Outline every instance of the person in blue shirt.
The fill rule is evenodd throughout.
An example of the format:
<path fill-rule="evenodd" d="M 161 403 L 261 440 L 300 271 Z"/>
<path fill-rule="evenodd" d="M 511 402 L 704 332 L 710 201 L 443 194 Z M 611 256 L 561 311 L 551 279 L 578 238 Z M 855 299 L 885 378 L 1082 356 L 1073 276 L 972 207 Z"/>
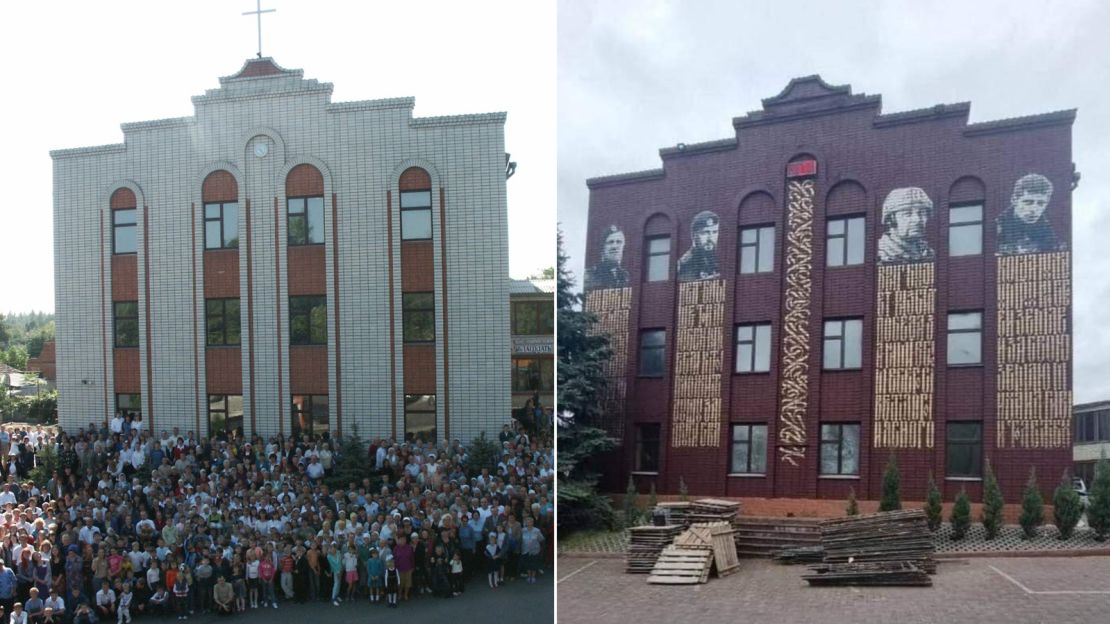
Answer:
<path fill-rule="evenodd" d="M 13 570 L 5 565 L 4 561 L 0 558 L 0 606 L 4 606 L 4 611 L 10 613 L 14 602 L 18 582 L 15 574 Z"/>

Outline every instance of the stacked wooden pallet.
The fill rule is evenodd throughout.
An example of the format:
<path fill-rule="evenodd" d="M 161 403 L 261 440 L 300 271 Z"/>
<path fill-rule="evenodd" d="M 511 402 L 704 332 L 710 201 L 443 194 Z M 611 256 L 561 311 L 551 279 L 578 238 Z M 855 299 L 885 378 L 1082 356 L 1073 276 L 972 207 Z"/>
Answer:
<path fill-rule="evenodd" d="M 700 499 L 692 502 L 687 515 L 690 523 L 725 522 L 732 523 L 740 511 L 740 503 L 736 501 L 729 501 L 717 499 Z"/>
<path fill-rule="evenodd" d="M 812 547 L 821 545 L 820 520 L 809 518 L 769 518 L 741 516 L 733 521 L 737 553 L 743 557 L 770 557 L 784 548 Z"/>
<path fill-rule="evenodd" d="M 689 549 L 672 545 L 665 548 L 660 554 L 648 579 L 648 583 L 669 585 L 707 583 L 713 562 L 713 551 L 708 549 Z"/>
<path fill-rule="evenodd" d="M 822 546 L 818 545 L 816 546 L 806 546 L 785 548 L 780 550 L 774 554 L 773 559 L 778 562 L 788 564 L 806 564 L 821 563 L 824 558 L 824 550 Z"/>
<path fill-rule="evenodd" d="M 654 511 L 662 511 L 668 519 L 668 524 L 688 526 L 689 522 L 687 515 L 692 503 L 685 501 L 671 502 L 658 503 Z"/>
<path fill-rule="evenodd" d="M 729 522 L 722 522 L 693 524 L 675 539 L 674 546 L 681 548 L 703 550 L 712 550 L 717 577 L 724 577 L 739 570 L 739 563 L 736 551 L 732 527 Z"/>
<path fill-rule="evenodd" d="M 928 527 L 924 510 L 914 509 L 871 514 L 824 521 L 821 525 L 821 543 L 825 551 L 824 562 L 828 564 L 853 563 L 909 563 L 930 574 L 936 573 L 936 565 L 933 555 L 935 550 L 932 534 Z"/>
<path fill-rule="evenodd" d="M 626 572 L 646 574 L 651 572 L 661 551 L 673 541 L 683 530 L 683 525 L 668 525 L 666 526 L 645 526 L 633 527 L 629 529 L 629 544 L 626 561 Z"/>
<path fill-rule="evenodd" d="M 894 562 L 848 563 L 838 564 L 834 563 L 812 566 L 813 573 L 802 576 L 812 586 L 846 586 L 863 585 L 932 586 L 932 581 L 928 573 L 911 562 Z"/>

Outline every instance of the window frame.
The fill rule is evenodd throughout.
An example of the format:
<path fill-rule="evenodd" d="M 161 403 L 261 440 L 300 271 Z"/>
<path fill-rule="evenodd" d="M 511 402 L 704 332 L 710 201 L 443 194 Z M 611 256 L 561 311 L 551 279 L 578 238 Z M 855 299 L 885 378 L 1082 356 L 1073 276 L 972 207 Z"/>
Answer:
<path fill-rule="evenodd" d="M 946 479 L 961 480 L 981 480 L 983 475 L 983 421 L 948 421 L 946 425 L 945 448 L 945 473 Z M 973 474 L 953 474 L 952 469 L 952 451 L 963 447 L 970 447 L 972 454 Z M 953 426 L 966 426 L 975 424 L 978 435 L 976 439 L 952 439 Z"/>
<path fill-rule="evenodd" d="M 948 312 L 946 318 L 946 365 L 950 368 L 971 368 L 983 366 L 983 310 L 954 310 Z M 978 347 L 979 356 L 977 362 L 951 362 L 952 354 L 953 350 L 951 346 L 953 334 L 976 334 L 979 336 Z M 969 315 L 974 314 L 978 315 L 978 328 L 968 328 L 954 329 L 950 328 L 953 315 Z"/>
<path fill-rule="evenodd" d="M 766 374 L 770 372 L 771 354 L 773 338 L 772 334 L 773 330 L 771 321 L 753 323 L 744 323 L 736 325 L 734 331 L 734 364 L 733 373 L 741 375 L 758 374 Z M 759 347 L 762 328 L 766 328 L 765 338 L 766 338 L 765 352 L 767 356 L 764 368 L 757 368 L 758 362 Z M 750 356 L 747 363 L 749 367 L 747 370 L 741 370 L 741 354 L 743 345 L 750 345 Z M 742 329 L 751 329 L 751 337 L 749 341 L 741 338 Z"/>
<path fill-rule="evenodd" d="M 291 416 L 292 420 L 291 433 L 295 435 L 317 435 L 316 431 L 320 430 L 319 423 L 315 416 L 319 407 L 326 406 L 327 421 L 323 431 L 330 431 L 330 397 L 326 394 L 319 395 L 307 394 L 292 394 L 291 399 Z M 307 431 L 300 427 L 298 416 L 307 413 L 309 426 Z M 297 396 L 303 398 L 299 408 L 296 401 Z M 319 401 L 319 397 L 323 397 L 323 401 Z"/>
<path fill-rule="evenodd" d="M 739 228 L 738 271 L 740 275 L 751 275 L 775 272 L 775 259 L 776 227 L 774 223 L 742 226 Z M 754 249 L 754 260 L 755 266 L 750 270 L 745 270 L 744 251 L 749 248 Z M 763 267 L 761 260 L 764 256 L 761 252 L 769 245 L 769 267 Z M 744 236 L 746 232 L 755 232 L 755 242 L 744 242 Z"/>
<path fill-rule="evenodd" d="M 142 397 L 141 393 L 115 393 L 115 413 L 124 415 L 125 418 L 128 414 L 135 414 L 141 417 L 142 413 Z M 129 407 L 120 407 L 120 397 L 133 397 L 138 407 L 127 406 Z"/>
<path fill-rule="evenodd" d="M 435 304 L 435 296 L 433 291 L 423 291 L 419 292 L 402 292 L 402 338 L 404 344 L 426 344 L 435 343 L 436 339 Z M 418 316 L 422 317 L 426 316 L 430 318 L 430 327 L 431 335 L 427 338 L 409 338 L 409 321 L 414 319 Z M 420 295 L 423 299 L 426 295 L 430 307 L 411 307 L 409 303 L 410 298 Z"/>
<path fill-rule="evenodd" d="M 205 331 L 207 347 L 232 347 L 241 346 L 241 302 L 238 297 L 231 298 L 213 298 L 205 300 Z M 238 337 L 237 341 L 231 342 L 229 338 L 230 328 L 227 306 L 229 302 L 235 302 L 239 309 L 236 315 L 239 324 L 235 332 Z M 211 328 L 209 323 L 216 318 L 220 319 L 222 342 L 211 342 Z M 210 306 L 215 303 L 219 305 L 220 309 L 219 313 L 213 313 Z"/>
<path fill-rule="evenodd" d="M 867 264 L 867 252 L 866 214 L 854 214 L 852 215 L 840 215 L 826 219 L 825 255 L 826 259 L 825 267 L 830 268 L 860 266 Z M 859 262 L 849 263 L 849 250 L 854 239 L 851 234 L 852 229 L 851 225 L 853 220 L 858 220 L 862 222 L 859 245 L 861 250 Z M 843 243 L 841 248 L 840 263 L 831 263 L 832 258 L 830 252 L 832 239 L 842 239 Z M 843 223 L 844 231 L 840 234 L 832 234 L 831 225 L 835 222 Z"/>
<path fill-rule="evenodd" d="M 665 282 L 671 280 L 671 254 L 673 249 L 673 245 L 669 234 L 644 237 L 644 282 Z M 651 270 L 653 265 L 652 259 L 656 257 L 665 257 L 666 259 L 664 266 L 665 272 L 663 276 L 659 278 L 653 278 Z M 667 251 L 652 251 L 652 243 L 658 240 L 667 240 Z"/>
<path fill-rule="evenodd" d="M 983 245 L 985 202 L 981 200 L 976 201 L 955 203 L 949 206 L 948 217 L 948 253 L 950 257 L 958 257 L 979 256 L 983 255 Z M 978 251 L 974 253 L 964 253 L 956 254 L 952 253 L 952 249 L 953 231 L 959 228 L 970 228 L 973 227 L 978 227 Z M 979 207 L 979 216 L 978 220 L 968 221 L 953 222 L 952 217 L 953 211 L 957 209 Z"/>
<path fill-rule="evenodd" d="M 327 295 L 302 295 L 300 296 L 289 296 L 289 345 L 296 346 L 328 345 L 327 311 Z M 324 322 L 323 327 L 324 335 L 322 339 L 313 336 L 312 313 L 318 307 L 323 307 Z M 295 339 L 295 330 L 294 325 L 297 318 L 305 318 L 306 323 L 307 339 Z M 318 299 L 320 303 L 309 306 L 307 310 L 297 310 L 294 304 Z"/>
<path fill-rule="evenodd" d="M 860 441 L 861 425 L 857 422 L 821 422 L 819 439 L 820 449 L 818 460 L 818 471 L 820 477 L 833 478 L 859 477 L 861 460 Z M 844 438 L 844 433 L 847 428 L 854 428 L 856 443 L 855 472 L 844 472 Z M 836 444 L 837 471 L 833 473 L 824 472 L 826 444 Z M 835 440 L 826 435 L 826 427 L 837 432 Z"/>
<path fill-rule="evenodd" d="M 554 361 L 552 357 L 516 356 L 512 358 L 511 379 L 512 393 L 551 393 L 555 390 L 554 377 Z M 526 384 L 518 384 L 518 381 L 523 381 L 517 372 L 527 370 L 529 384 L 533 378 L 538 378 L 539 382 L 538 387 L 525 387 Z"/>
<path fill-rule="evenodd" d="M 113 255 L 137 255 L 138 246 L 137 221 L 138 212 L 136 207 L 130 208 L 122 208 L 112 210 L 112 251 Z M 133 232 L 135 250 L 130 251 L 119 251 L 118 234 L 120 229 L 130 228 Z M 133 220 L 129 223 L 117 223 L 117 215 L 130 212 L 133 216 Z"/>
<path fill-rule="evenodd" d="M 140 330 L 138 301 L 113 301 L 113 344 L 114 348 L 139 348 L 141 340 L 141 332 Z M 120 325 L 121 321 L 133 321 L 135 326 L 134 337 L 134 344 L 121 344 L 120 339 Z M 134 316 L 121 316 L 119 312 L 119 306 L 128 304 L 133 305 L 135 311 Z"/>
<path fill-rule="evenodd" d="M 212 251 L 224 249 L 239 249 L 238 206 L 238 200 L 226 202 L 203 202 L 202 208 L 204 239 L 204 251 Z M 229 208 L 233 211 L 236 235 L 233 239 L 236 243 L 232 246 L 226 242 L 227 232 L 226 224 Z M 208 224 L 219 222 L 220 234 L 220 244 L 216 246 L 209 246 Z M 208 217 L 208 210 L 209 206 L 219 206 L 220 217 Z"/>
<path fill-rule="evenodd" d="M 635 423 L 633 473 L 659 474 L 661 466 L 661 423 Z M 645 443 L 654 442 L 654 466 L 646 465 L 644 460 L 648 457 L 644 455 Z M 654 435 L 649 437 L 644 435 L 648 431 L 653 431 Z"/>
<path fill-rule="evenodd" d="M 524 300 L 511 302 L 511 334 L 516 335 L 549 335 L 554 334 L 554 322 L 555 314 L 553 301 Z M 528 322 L 520 320 L 521 316 L 518 311 L 532 308 L 534 315 L 530 322 L 534 327 L 528 327 Z"/>
<path fill-rule="evenodd" d="M 832 318 L 824 319 L 823 328 L 821 365 L 823 371 L 858 371 L 863 369 L 863 317 L 844 317 L 842 318 Z M 847 324 L 849 322 L 859 322 L 859 344 L 857 348 L 859 355 L 859 364 L 855 366 L 846 365 Z M 839 342 L 839 366 L 831 367 L 827 365 L 828 343 L 831 341 Z M 840 334 L 836 336 L 829 336 L 829 323 L 840 323 Z"/>
<path fill-rule="evenodd" d="M 646 328 L 640 330 L 638 349 L 637 376 L 644 378 L 662 378 L 666 376 L 667 368 L 666 356 L 667 340 L 667 330 L 664 328 Z M 646 350 L 662 352 L 660 358 L 661 363 L 659 372 L 645 372 L 644 367 L 644 363 L 648 358 L 644 357 Z M 657 335 L 662 334 L 662 345 L 645 345 L 645 338 L 650 335 Z"/>
<path fill-rule="evenodd" d="M 768 444 L 767 433 L 768 425 L 761 423 L 732 423 L 730 431 L 730 441 L 729 474 L 736 476 L 767 476 L 767 448 Z M 755 470 L 753 464 L 754 433 L 757 428 L 762 429 L 763 453 L 762 452 L 763 464 L 760 470 Z M 743 470 L 738 470 L 735 462 L 736 456 L 736 450 L 738 446 L 747 446 L 747 462 Z M 743 429 L 747 431 L 747 438 L 743 440 L 737 440 L 736 432 Z"/>
<path fill-rule="evenodd" d="M 432 428 L 430 436 L 432 439 L 424 441 L 436 442 L 438 434 L 437 409 L 438 406 L 436 394 L 405 394 L 403 398 L 403 407 L 404 425 L 403 438 L 406 442 L 411 442 L 419 439 L 414 433 L 410 438 L 410 433 L 409 418 L 410 414 L 415 415 L 431 416 Z M 416 397 L 430 397 L 431 409 L 414 409 L 410 408 L 410 403 L 415 404 L 422 399 Z"/>
<path fill-rule="evenodd" d="M 322 245 L 326 244 L 325 226 L 326 214 L 323 195 L 288 196 L 286 214 L 287 218 L 286 229 L 286 240 L 288 246 L 303 246 Z M 311 219 L 309 200 L 319 199 L 320 241 L 314 241 L 310 240 L 311 231 L 310 227 Z M 293 241 L 293 224 L 295 217 L 304 221 L 303 233 L 304 241 Z M 297 201 L 301 202 L 300 212 L 294 213 L 292 206 Z"/>
<path fill-rule="evenodd" d="M 207 415 L 208 435 L 227 435 L 228 431 L 235 430 L 242 436 L 243 432 L 244 415 L 243 408 L 242 395 L 220 395 L 208 394 L 208 408 Z M 239 414 L 237 418 L 233 419 L 228 415 L 231 413 L 231 399 L 236 396 L 239 400 Z M 223 424 L 222 428 L 218 430 L 213 427 L 213 414 L 223 414 Z M 233 428 L 229 428 L 228 423 L 238 422 L 238 426 Z M 218 401 L 220 406 L 214 409 L 213 404 L 214 399 Z"/>
<path fill-rule="evenodd" d="M 433 240 L 434 236 L 434 227 L 432 211 L 434 200 L 431 187 L 426 189 L 421 189 L 401 190 L 398 197 L 400 216 L 399 228 L 401 241 L 410 241 Z M 415 212 L 417 211 L 423 211 L 427 212 L 428 227 L 428 236 L 424 237 L 406 236 L 404 225 L 406 212 Z M 418 193 L 428 193 L 428 202 L 427 206 L 405 206 L 405 196 L 409 194 L 414 195 Z"/>

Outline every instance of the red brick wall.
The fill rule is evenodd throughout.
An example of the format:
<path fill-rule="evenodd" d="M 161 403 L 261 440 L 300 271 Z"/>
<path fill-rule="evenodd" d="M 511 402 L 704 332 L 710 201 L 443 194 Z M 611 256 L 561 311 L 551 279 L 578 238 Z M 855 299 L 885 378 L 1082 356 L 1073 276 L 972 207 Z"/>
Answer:
<path fill-rule="evenodd" d="M 401 266 L 402 292 L 429 292 L 434 290 L 433 248 L 430 240 L 424 241 L 402 241 L 401 246 Z"/>
<path fill-rule="evenodd" d="M 122 394 L 141 394 L 140 373 L 140 360 L 138 348 L 115 348 L 113 352 L 114 376 L 114 392 Z"/>
<path fill-rule="evenodd" d="M 403 172 L 399 179 L 399 188 L 401 191 L 420 190 L 427 190 L 431 188 L 431 180 L 430 176 L 424 169 L 417 167 L 410 167 Z"/>
<path fill-rule="evenodd" d="M 220 347 L 205 349 L 206 383 L 207 393 L 217 395 L 243 395 L 242 372 L 242 358 L 241 349 L 237 347 Z"/>
<path fill-rule="evenodd" d="M 205 298 L 235 298 L 240 296 L 239 249 L 206 250 L 203 255 L 204 269 L 204 282 L 203 286 Z"/>
<path fill-rule="evenodd" d="M 294 345 L 289 347 L 291 394 L 310 394 L 325 395 L 329 394 L 328 381 L 327 347 L 323 345 Z"/>
<path fill-rule="evenodd" d="M 327 295 L 326 278 L 325 245 L 298 245 L 288 247 L 288 287 L 290 296 L 309 295 Z"/>
<path fill-rule="evenodd" d="M 137 254 L 124 254 L 122 255 L 113 255 L 111 261 L 111 275 L 112 301 L 138 301 L 137 260 Z"/>
<path fill-rule="evenodd" d="M 218 170 L 209 174 L 205 179 L 202 185 L 202 197 L 204 202 L 235 202 L 238 198 L 237 183 L 234 177 L 230 172 L 223 170 Z"/>
<path fill-rule="evenodd" d="M 403 348 L 404 376 L 404 389 L 406 394 L 436 394 L 435 344 L 406 344 Z"/>
<path fill-rule="evenodd" d="M 301 164 L 294 167 L 287 176 L 286 183 L 286 197 L 320 196 L 324 194 L 324 183 L 322 174 L 314 166 L 307 164 Z"/>

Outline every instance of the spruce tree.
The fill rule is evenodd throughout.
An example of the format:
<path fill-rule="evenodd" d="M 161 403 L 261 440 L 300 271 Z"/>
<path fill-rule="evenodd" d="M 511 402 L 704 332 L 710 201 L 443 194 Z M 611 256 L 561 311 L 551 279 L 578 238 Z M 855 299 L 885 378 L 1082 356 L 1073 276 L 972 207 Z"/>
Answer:
<path fill-rule="evenodd" d="M 1075 489 L 1066 470 L 1062 479 L 1055 491 L 1053 498 L 1055 524 L 1059 533 L 1059 540 L 1066 540 L 1070 538 L 1083 513 L 1083 507 L 1079 496 Z"/>
<path fill-rule="evenodd" d="M 998 534 L 1002 527 L 1004 519 L 1003 513 L 1004 507 L 1003 496 L 989 461 L 987 461 L 984 482 L 981 518 L 986 534 L 986 540 L 993 540 Z"/>
<path fill-rule="evenodd" d="M 901 509 L 900 491 L 900 477 L 895 456 L 893 451 L 890 456 L 883 476 L 882 491 L 879 511 L 892 511 Z"/>
<path fill-rule="evenodd" d="M 943 510 L 941 493 L 932 476 L 930 474 L 925 509 L 928 526 L 931 531 L 935 532 L 941 527 Z"/>
<path fill-rule="evenodd" d="M 1035 467 L 1030 470 L 1030 476 L 1025 488 L 1022 501 L 1022 511 L 1019 522 L 1022 528 L 1024 538 L 1028 540 L 1037 536 L 1039 526 L 1043 523 L 1044 510 L 1043 501 L 1036 478 Z"/>
<path fill-rule="evenodd" d="M 688 499 L 688 489 L 686 484 L 682 475 L 681 474 L 679 478 L 678 489 L 681 501 L 686 502 Z"/>
<path fill-rule="evenodd" d="M 625 527 L 631 527 L 639 525 L 638 493 L 638 489 L 632 476 L 630 474 L 624 501 Z"/>
<path fill-rule="evenodd" d="M 850 488 L 849 493 L 846 512 L 847 516 L 854 516 L 859 515 L 858 505 L 855 493 L 854 488 Z"/>
<path fill-rule="evenodd" d="M 1095 476 L 1089 492 L 1089 505 L 1087 510 L 1088 524 L 1094 532 L 1096 541 L 1104 541 L 1110 532 L 1110 465 L 1104 451 L 1096 466 Z"/>
<path fill-rule="evenodd" d="M 657 498 L 656 485 L 653 479 L 650 486 L 650 490 L 648 502 L 648 514 L 653 513 L 658 503 Z"/>
<path fill-rule="evenodd" d="M 966 534 L 971 523 L 971 514 L 970 503 L 965 490 L 962 487 L 960 492 L 956 497 L 950 520 L 952 528 L 952 540 L 962 540 Z"/>

